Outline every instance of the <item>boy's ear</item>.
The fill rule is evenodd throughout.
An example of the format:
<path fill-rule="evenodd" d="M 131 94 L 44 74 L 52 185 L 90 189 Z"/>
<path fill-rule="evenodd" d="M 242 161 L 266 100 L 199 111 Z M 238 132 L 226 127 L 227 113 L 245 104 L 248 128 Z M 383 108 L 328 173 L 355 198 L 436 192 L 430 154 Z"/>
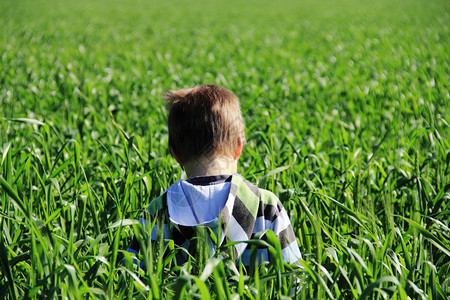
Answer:
<path fill-rule="evenodd" d="M 184 163 L 183 162 L 179 156 L 178 156 L 171 146 L 170 147 L 170 152 L 171 154 L 176 160 L 180 166 L 183 166 Z"/>
<path fill-rule="evenodd" d="M 234 160 L 237 160 L 240 156 L 242 151 L 243 145 L 243 143 L 241 137 L 239 137 L 238 140 L 238 144 L 235 150 L 234 156 Z"/>

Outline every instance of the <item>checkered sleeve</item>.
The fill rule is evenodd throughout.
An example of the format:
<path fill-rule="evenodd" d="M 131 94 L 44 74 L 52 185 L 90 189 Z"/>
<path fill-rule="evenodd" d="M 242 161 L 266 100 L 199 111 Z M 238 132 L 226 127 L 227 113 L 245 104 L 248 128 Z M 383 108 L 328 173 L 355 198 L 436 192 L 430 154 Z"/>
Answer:
<path fill-rule="evenodd" d="M 301 259 L 301 255 L 293 229 L 287 213 L 279 199 L 271 192 L 260 188 L 258 192 L 259 198 L 259 204 L 257 216 L 253 231 L 252 238 L 257 234 L 266 230 L 270 230 L 273 231 L 280 242 L 282 251 L 283 260 L 288 263 L 295 264 Z M 267 249 L 261 247 L 257 249 L 257 259 L 256 263 L 260 264 L 264 261 L 269 261 L 269 254 Z M 251 257 L 250 259 L 251 246 L 248 246 L 242 255 L 241 260 L 244 265 L 250 265 Z M 266 240 L 265 235 L 261 239 Z"/>

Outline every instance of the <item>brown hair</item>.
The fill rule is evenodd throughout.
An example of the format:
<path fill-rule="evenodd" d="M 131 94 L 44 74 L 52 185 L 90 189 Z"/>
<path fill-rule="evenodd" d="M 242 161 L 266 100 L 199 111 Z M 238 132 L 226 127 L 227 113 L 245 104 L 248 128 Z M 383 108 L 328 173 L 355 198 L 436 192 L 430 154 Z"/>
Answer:
<path fill-rule="evenodd" d="M 242 146 L 245 142 L 244 125 L 239 100 L 232 92 L 222 87 L 215 85 L 200 85 L 190 89 L 182 89 L 165 93 L 163 96 L 168 102 L 169 112 L 168 118 L 169 140 L 169 145 L 178 157 L 185 163 L 197 157 L 222 155 L 234 157 L 234 152 L 240 142 Z"/>

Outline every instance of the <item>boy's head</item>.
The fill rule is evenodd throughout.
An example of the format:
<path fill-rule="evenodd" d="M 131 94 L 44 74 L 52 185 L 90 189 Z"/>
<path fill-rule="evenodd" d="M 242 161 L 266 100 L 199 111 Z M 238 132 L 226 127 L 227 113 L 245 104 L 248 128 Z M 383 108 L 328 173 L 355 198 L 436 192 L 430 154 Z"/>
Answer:
<path fill-rule="evenodd" d="M 164 98 L 168 101 L 169 113 L 168 118 L 169 140 L 169 146 L 172 154 L 176 157 L 179 162 L 183 164 L 198 158 L 225 157 L 236 159 L 238 158 L 242 147 L 245 142 L 244 125 L 240 107 L 239 99 L 230 91 L 222 87 L 214 85 L 200 85 L 190 89 L 184 89 L 168 92 L 164 94 Z"/>

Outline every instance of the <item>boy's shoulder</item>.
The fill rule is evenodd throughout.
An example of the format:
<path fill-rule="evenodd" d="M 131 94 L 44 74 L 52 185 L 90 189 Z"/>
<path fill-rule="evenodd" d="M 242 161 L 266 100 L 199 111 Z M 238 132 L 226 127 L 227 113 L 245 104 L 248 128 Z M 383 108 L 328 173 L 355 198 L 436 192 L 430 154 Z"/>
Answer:
<path fill-rule="evenodd" d="M 272 192 L 268 190 L 261 188 L 247 180 L 242 175 L 238 174 L 233 174 L 231 182 L 232 184 L 230 192 L 236 196 L 242 201 L 246 204 L 252 206 L 267 205 L 271 205 L 275 206 L 279 205 L 280 201 L 278 197 Z M 167 189 L 163 194 L 158 197 L 153 199 L 147 207 L 146 210 L 154 217 L 158 212 L 167 209 Z"/>
<path fill-rule="evenodd" d="M 239 185 L 240 184 L 245 184 L 249 191 L 250 190 L 255 195 L 260 203 L 267 205 L 278 205 L 279 201 L 279 198 L 272 192 L 268 190 L 261 188 L 245 179 L 243 176 L 239 175 L 237 177 L 233 177 L 233 181 Z M 247 189 L 238 189 L 239 192 L 239 190 L 243 190 L 245 191 Z"/>
<path fill-rule="evenodd" d="M 260 192 L 260 201 L 267 205 L 277 205 L 279 201 L 279 198 L 272 192 L 268 190 L 260 188 L 259 190 Z"/>
<path fill-rule="evenodd" d="M 155 216 L 157 213 L 165 208 L 167 204 L 165 203 L 166 199 L 166 192 L 163 193 L 163 194 L 158 197 L 153 199 L 147 207 L 146 210 L 148 212 L 153 216 Z"/>

